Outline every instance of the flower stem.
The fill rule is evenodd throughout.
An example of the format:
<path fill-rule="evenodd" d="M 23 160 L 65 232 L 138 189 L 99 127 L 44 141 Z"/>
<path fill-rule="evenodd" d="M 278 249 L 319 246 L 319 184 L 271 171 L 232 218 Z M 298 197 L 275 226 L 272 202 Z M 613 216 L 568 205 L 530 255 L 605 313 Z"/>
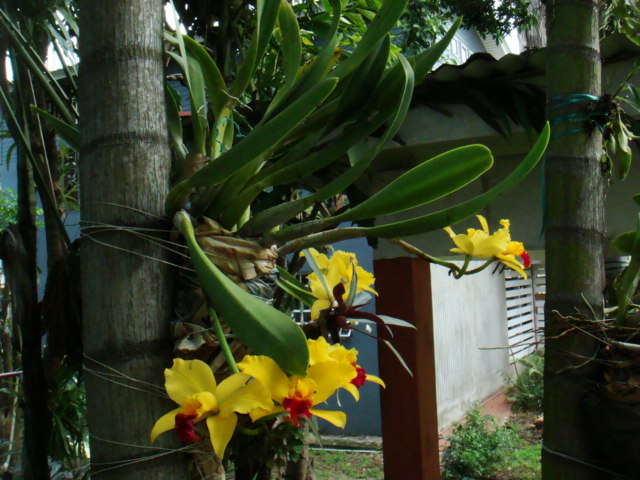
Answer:
<path fill-rule="evenodd" d="M 458 274 L 462 274 L 459 267 L 454 263 L 445 261 L 436 257 L 432 256 L 421 250 L 409 243 L 403 240 L 399 239 L 392 238 L 387 240 L 391 243 L 394 243 L 400 246 L 409 252 L 426 261 L 430 263 L 438 264 L 447 268 L 453 272 L 454 276 Z"/>
<path fill-rule="evenodd" d="M 468 275 L 472 274 L 477 273 L 483 270 L 493 263 L 496 259 L 496 257 L 491 257 L 484 263 L 481 266 L 471 270 L 467 271 L 466 274 Z"/>
<path fill-rule="evenodd" d="M 218 338 L 219 343 L 222 350 L 223 354 L 232 373 L 239 373 L 239 369 L 236 363 L 225 335 L 216 312 L 213 309 L 209 308 L 209 312 L 213 325 L 215 333 Z"/>
<path fill-rule="evenodd" d="M 458 279 L 462 277 L 463 275 L 468 274 L 466 270 L 469 264 L 471 259 L 471 255 L 465 255 L 465 257 L 463 265 L 457 271 L 453 271 L 453 274 L 454 278 Z"/>

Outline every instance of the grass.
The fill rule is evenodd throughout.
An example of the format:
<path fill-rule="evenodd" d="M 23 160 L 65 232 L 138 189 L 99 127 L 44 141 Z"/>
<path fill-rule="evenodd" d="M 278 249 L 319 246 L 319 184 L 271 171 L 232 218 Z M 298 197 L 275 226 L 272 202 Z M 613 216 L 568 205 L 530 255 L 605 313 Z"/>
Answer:
<path fill-rule="evenodd" d="M 534 425 L 540 414 L 523 412 L 514 412 L 508 423 L 508 427 L 517 433 L 519 440 L 518 445 L 506 460 L 505 465 L 490 480 L 540 480 L 541 430 Z M 312 449 L 311 453 L 314 463 L 317 480 L 352 480 L 356 479 L 379 480 L 384 479 L 382 452 L 370 453 L 348 451 Z"/>
<path fill-rule="evenodd" d="M 349 451 L 317 450 L 313 449 L 311 453 L 314 463 L 315 472 L 318 480 L 348 480 L 357 479 L 380 480 L 384 478 L 383 471 L 382 452 L 370 453 L 364 453 Z"/>

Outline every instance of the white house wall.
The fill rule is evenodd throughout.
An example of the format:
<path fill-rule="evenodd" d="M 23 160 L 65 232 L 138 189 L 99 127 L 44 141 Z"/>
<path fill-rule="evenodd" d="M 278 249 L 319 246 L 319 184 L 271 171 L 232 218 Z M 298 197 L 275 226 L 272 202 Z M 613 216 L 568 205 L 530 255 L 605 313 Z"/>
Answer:
<path fill-rule="evenodd" d="M 508 344 L 506 322 L 506 304 L 503 273 L 495 273 L 489 268 L 478 274 L 455 280 L 445 267 L 434 266 L 431 270 L 436 366 L 438 417 L 439 428 L 444 428 L 462 417 L 472 403 L 486 398 L 504 386 L 503 374 L 509 367 L 508 350 L 501 348 Z M 471 268 L 479 266 L 482 262 L 472 262 Z"/>

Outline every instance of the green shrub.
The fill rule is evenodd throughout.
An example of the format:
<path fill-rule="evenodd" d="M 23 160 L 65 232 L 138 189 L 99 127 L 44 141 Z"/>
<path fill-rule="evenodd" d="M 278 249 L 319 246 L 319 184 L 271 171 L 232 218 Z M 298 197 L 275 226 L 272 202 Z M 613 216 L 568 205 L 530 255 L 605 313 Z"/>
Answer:
<path fill-rule="evenodd" d="M 455 425 L 452 433 L 448 440 L 449 445 L 444 449 L 443 460 L 444 469 L 441 480 L 481 480 L 488 479 L 503 467 L 508 457 L 519 442 L 517 435 L 510 429 L 499 425 L 493 416 L 483 416 L 476 405 L 470 410 L 465 418 L 465 423 Z"/>
<path fill-rule="evenodd" d="M 518 361 L 518 365 L 516 365 L 517 375 L 513 383 L 510 400 L 514 401 L 514 407 L 519 410 L 537 412 L 542 412 L 543 398 L 543 379 L 544 357 L 542 352 L 537 352 L 529 356 Z"/>

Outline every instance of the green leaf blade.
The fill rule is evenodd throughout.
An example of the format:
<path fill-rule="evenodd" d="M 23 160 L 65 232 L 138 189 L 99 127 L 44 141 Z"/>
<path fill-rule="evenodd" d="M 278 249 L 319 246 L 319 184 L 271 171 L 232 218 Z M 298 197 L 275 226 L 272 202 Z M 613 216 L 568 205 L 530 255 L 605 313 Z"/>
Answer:
<path fill-rule="evenodd" d="M 306 338 L 303 332 L 289 316 L 268 305 L 239 287 L 211 263 L 196 241 L 192 223 L 185 212 L 179 212 L 174 219 L 175 225 L 186 238 L 193 264 L 201 283 L 202 288 L 215 310 L 221 314 L 227 324 L 238 337 L 242 341 L 257 354 L 269 356 L 286 372 L 305 377 L 309 359 L 309 353 Z"/>

